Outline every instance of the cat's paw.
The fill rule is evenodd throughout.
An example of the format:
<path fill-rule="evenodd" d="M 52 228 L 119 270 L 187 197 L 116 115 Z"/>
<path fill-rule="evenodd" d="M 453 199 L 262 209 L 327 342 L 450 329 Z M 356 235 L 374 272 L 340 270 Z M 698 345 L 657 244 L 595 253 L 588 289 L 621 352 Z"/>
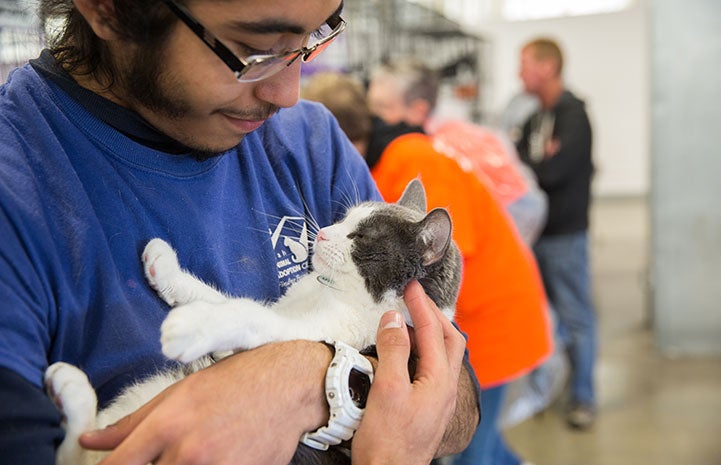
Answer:
<path fill-rule="evenodd" d="M 83 432 L 94 428 L 97 405 L 97 397 L 85 373 L 76 367 L 65 362 L 58 362 L 53 364 L 46 370 L 44 378 L 46 391 L 53 402 L 64 415 L 66 423 L 66 431 Z"/>
<path fill-rule="evenodd" d="M 176 283 L 179 277 L 182 273 L 177 257 L 176 253 L 169 244 L 161 239 L 155 238 L 148 243 L 143 251 L 142 258 L 146 278 L 151 287 L 156 291 L 163 300 L 171 306 L 177 305 L 178 301 L 176 294 Z"/>
<path fill-rule="evenodd" d="M 163 353 L 166 357 L 186 363 L 191 362 L 215 350 L 209 335 L 212 331 L 209 320 L 209 316 L 205 310 L 207 304 L 200 302 L 196 302 L 177 307 L 170 312 L 161 326 L 161 341 Z"/>

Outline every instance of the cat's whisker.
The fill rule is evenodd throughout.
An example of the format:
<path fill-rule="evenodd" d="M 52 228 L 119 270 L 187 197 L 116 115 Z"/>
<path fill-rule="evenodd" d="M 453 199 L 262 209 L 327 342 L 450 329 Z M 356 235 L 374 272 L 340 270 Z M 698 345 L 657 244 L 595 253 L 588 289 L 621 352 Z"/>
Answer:
<path fill-rule="evenodd" d="M 317 234 L 322 228 L 313 217 L 309 217 L 307 221 L 308 221 L 309 228 L 309 232 L 312 232 L 313 234 Z"/>
<path fill-rule="evenodd" d="M 255 209 L 254 210 L 254 211 L 268 218 L 272 218 L 278 220 L 282 219 L 283 217 L 281 216 L 269 213 Z"/>
<path fill-rule="evenodd" d="M 268 232 L 268 230 L 267 229 L 248 227 L 245 228 L 249 231 L 250 231 L 262 233 L 267 234 Z"/>
<path fill-rule="evenodd" d="M 359 191 L 357 182 L 346 167 L 346 174 L 353 188 L 353 193 L 341 192 L 341 196 L 348 202 L 347 205 L 343 205 L 347 210 L 361 202 L 361 196 Z"/>
<path fill-rule="evenodd" d="M 306 223 L 309 225 L 309 229 L 311 229 L 317 232 L 321 229 L 321 227 L 314 216 L 311 214 L 311 210 L 308 206 L 304 198 L 302 198 L 303 205 L 306 213 L 305 216 Z"/>

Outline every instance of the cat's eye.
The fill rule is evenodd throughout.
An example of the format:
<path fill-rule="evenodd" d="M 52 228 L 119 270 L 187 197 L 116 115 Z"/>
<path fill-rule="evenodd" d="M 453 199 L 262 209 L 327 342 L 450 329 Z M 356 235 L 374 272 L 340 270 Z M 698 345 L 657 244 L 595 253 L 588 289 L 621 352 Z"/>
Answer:
<path fill-rule="evenodd" d="M 353 232 L 347 235 L 347 237 L 348 239 L 353 240 L 357 238 L 359 239 L 363 239 L 364 237 L 364 235 L 362 233 L 358 232 Z"/>

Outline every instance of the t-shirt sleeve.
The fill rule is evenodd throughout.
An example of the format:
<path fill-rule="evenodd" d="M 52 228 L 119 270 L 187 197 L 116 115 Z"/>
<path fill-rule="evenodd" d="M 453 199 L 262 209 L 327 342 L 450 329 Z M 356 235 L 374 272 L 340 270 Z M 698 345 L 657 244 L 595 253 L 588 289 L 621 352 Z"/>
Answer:
<path fill-rule="evenodd" d="M 19 239 L 24 235 L 37 234 L 37 231 L 18 231 L 29 228 L 27 222 L 13 219 L 3 203 L 0 208 L 0 296 L 0 366 L 15 372 L 37 387 L 42 387 L 42 376 L 47 363 L 47 354 L 50 344 L 52 316 L 48 314 L 47 296 L 46 289 L 47 285 L 35 268 L 33 257 L 44 252 L 35 249 L 32 243 Z"/>
<path fill-rule="evenodd" d="M 0 463 L 9 464 L 55 465 L 55 449 L 62 439 L 64 434 L 60 426 L 60 416 L 56 408 L 42 390 L 14 372 L 5 368 L 0 368 L 0 452 Z"/>

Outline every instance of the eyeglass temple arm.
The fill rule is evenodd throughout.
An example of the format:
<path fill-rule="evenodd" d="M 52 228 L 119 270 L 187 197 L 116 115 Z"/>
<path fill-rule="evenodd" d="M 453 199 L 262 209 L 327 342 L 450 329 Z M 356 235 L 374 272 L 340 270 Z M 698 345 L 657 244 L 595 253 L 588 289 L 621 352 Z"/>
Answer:
<path fill-rule="evenodd" d="M 181 20 L 210 48 L 226 62 L 230 66 L 232 71 L 238 76 L 247 65 L 244 63 L 200 23 L 192 17 L 185 7 L 172 0 L 165 0 L 165 3 L 177 17 Z"/>

